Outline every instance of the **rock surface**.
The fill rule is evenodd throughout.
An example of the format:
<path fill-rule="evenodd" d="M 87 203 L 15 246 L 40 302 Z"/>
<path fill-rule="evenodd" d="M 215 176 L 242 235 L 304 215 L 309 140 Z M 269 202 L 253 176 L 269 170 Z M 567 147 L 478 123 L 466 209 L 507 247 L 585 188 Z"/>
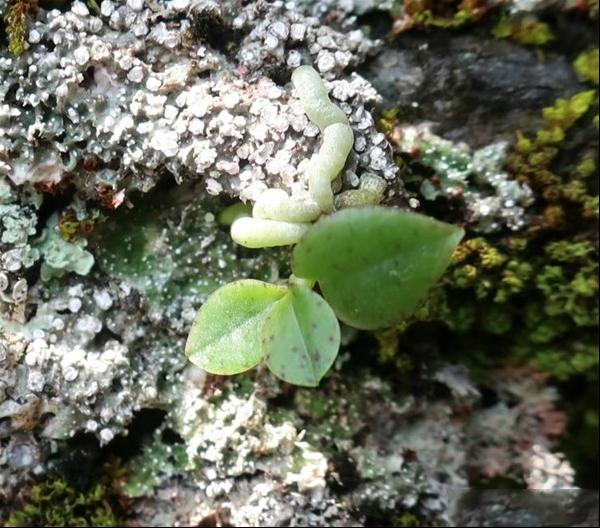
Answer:
<path fill-rule="evenodd" d="M 289 80 L 294 67 L 313 63 L 354 131 L 355 145 L 335 192 L 357 188 L 361 174 L 372 171 L 387 182 L 384 204 L 419 210 L 465 226 L 469 239 L 516 244 L 536 236 L 549 198 L 514 168 L 515 131 L 531 134 L 545 125 L 542 109 L 594 86 L 571 66 L 577 55 L 597 45 L 590 15 L 562 2 L 506 2 L 507 17 L 548 17 L 568 44 L 544 50 L 493 37 L 488 27 L 500 14 L 493 1 L 481 25 L 459 30 L 422 27 L 400 34 L 394 42 L 369 37 L 364 24 L 379 27 L 408 13 L 385 1 L 320 1 L 104 0 L 100 3 L 75 1 L 33 7 L 27 16 L 25 51 L 17 57 L 3 47 L 0 53 L 0 436 L 0 523 L 32 500 L 31 484 L 48 481 L 90 488 L 79 468 L 90 467 L 89 480 L 108 473 L 119 505 L 126 504 L 123 522 L 152 526 L 351 526 L 478 523 L 492 526 L 511 519 L 518 525 L 544 522 L 540 497 L 508 497 L 500 514 L 487 496 L 455 495 L 457 489 L 504 481 L 535 490 L 577 489 L 574 464 L 558 445 L 566 430 L 566 404 L 549 367 L 521 358 L 491 357 L 503 318 L 494 314 L 491 334 L 470 329 L 472 341 L 463 349 L 458 337 L 463 312 L 421 314 L 403 328 L 373 336 L 343 328 L 343 350 L 332 372 L 317 389 L 293 388 L 261 369 L 231 378 L 213 377 L 188 363 L 182 349 L 197 308 L 216 287 L 242 276 L 274 281 L 289 275 L 288 248 L 250 251 L 234 245 L 218 214 L 234 200 L 253 201 L 265 188 L 282 188 L 299 197 L 306 193 L 303 165 L 320 143 L 317 127 L 309 123 Z M 563 228 L 541 234 L 554 243 L 590 241 L 564 256 L 555 246 L 550 290 L 565 287 L 564 268 L 576 275 L 566 287 L 597 307 L 597 284 L 589 278 L 598 249 L 597 229 L 581 225 L 576 232 Z M 597 163 L 596 99 L 568 137 L 559 168 L 569 175 Z M 521 292 L 522 264 L 487 251 L 480 267 L 505 265 L 497 288 Z M 566 523 L 592 527 L 594 497 L 573 494 L 560 499 L 579 506 Z M 578 326 L 560 312 L 561 330 L 581 350 L 590 329 L 587 319 Z M 598 378 L 581 376 L 594 362 L 572 366 L 591 388 Z M 478 298 L 496 285 L 475 278 Z M 536 314 L 516 312 L 515 319 L 535 321 Z M 541 321 L 536 343 L 548 343 Z M 116 454 L 118 470 L 105 469 Z"/>

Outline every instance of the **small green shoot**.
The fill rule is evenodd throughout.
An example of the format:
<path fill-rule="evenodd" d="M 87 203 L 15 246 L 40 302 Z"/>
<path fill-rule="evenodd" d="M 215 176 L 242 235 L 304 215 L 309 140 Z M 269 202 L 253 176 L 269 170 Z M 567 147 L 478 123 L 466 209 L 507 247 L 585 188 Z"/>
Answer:
<path fill-rule="evenodd" d="M 187 341 L 186 354 L 193 363 L 214 374 L 236 374 L 252 368 L 263 360 L 275 375 L 292 384 L 316 387 L 336 359 L 340 343 L 340 331 L 337 317 L 348 325 L 361 329 L 385 328 L 399 323 L 414 312 L 423 298 L 448 265 L 453 251 L 463 237 L 463 230 L 422 215 L 378 206 L 343 210 L 321 219 L 309 228 L 294 249 L 292 266 L 295 276 L 287 284 L 274 285 L 254 280 L 240 280 L 222 287 L 212 294 L 200 309 Z M 325 300 L 310 288 L 317 281 Z"/>
<path fill-rule="evenodd" d="M 292 267 L 294 274 L 286 285 L 271 285 L 260 281 L 244 280 L 227 285 L 214 292 L 200 309 L 187 341 L 186 354 L 193 363 L 214 374 L 235 374 L 252 368 L 263 359 L 274 374 L 289 383 L 316 387 L 334 362 L 340 343 L 340 330 L 337 318 L 358 329 L 375 329 L 394 325 L 411 315 L 449 263 L 453 251 L 464 235 L 463 230 L 421 215 L 367 204 L 377 204 L 383 199 L 386 186 L 385 180 L 369 173 L 362 176 L 360 189 L 348 191 L 335 197 L 331 185 L 341 172 L 353 147 L 354 135 L 343 110 L 332 103 L 318 72 L 309 66 L 300 66 L 292 73 L 292 80 L 308 118 L 321 129 L 323 140 L 319 151 L 312 156 L 305 169 L 309 198 L 299 199 L 280 189 L 266 189 L 256 201 L 251 213 L 242 205 L 229 207 L 218 217 L 221 224 L 231 225 L 232 240 L 245 247 L 254 248 L 297 244 L 293 253 Z M 322 218 L 311 225 L 322 213 L 330 214 L 336 208 L 351 207 Z M 316 281 L 326 300 L 311 290 Z"/>

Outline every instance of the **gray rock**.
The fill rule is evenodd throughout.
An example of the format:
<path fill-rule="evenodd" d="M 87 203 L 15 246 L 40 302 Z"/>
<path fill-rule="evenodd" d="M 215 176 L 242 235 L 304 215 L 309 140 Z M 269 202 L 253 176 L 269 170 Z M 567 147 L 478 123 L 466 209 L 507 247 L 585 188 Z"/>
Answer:
<path fill-rule="evenodd" d="M 549 51 L 541 59 L 534 49 L 527 49 L 509 41 L 473 35 L 459 35 L 448 32 L 433 32 L 427 35 L 402 34 L 394 45 L 385 50 L 361 70 L 382 95 L 384 107 L 401 107 L 403 116 L 416 120 L 423 119 L 440 124 L 436 130 L 449 140 L 466 142 L 475 149 L 500 139 L 513 139 L 515 130 L 531 130 L 540 124 L 540 108 L 552 104 L 557 97 L 567 97 L 585 88 L 577 78 L 567 57 Z"/>

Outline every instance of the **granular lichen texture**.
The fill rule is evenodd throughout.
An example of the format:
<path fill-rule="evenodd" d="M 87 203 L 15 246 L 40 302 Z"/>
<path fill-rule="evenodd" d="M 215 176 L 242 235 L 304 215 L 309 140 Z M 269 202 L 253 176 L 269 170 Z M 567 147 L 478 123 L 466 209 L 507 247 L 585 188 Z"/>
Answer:
<path fill-rule="evenodd" d="M 0 0 L 0 477 L 0 526 L 385 526 L 496 525 L 597 525 L 598 401 L 598 3 L 574 1 L 258 0 Z M 296 387 L 271 375 L 266 365 L 229 377 L 210 374 L 188 362 L 183 350 L 197 311 L 217 288 L 244 279 L 280 284 L 291 275 L 292 246 L 267 243 L 239 245 L 231 237 L 232 223 L 264 222 L 268 242 L 273 240 L 272 222 L 296 226 L 290 244 L 297 242 L 312 223 L 338 210 L 373 205 L 425 214 L 466 231 L 446 271 L 414 313 L 394 327 L 362 332 L 341 324 L 341 351 L 318 387 Z M 514 502 L 509 490 L 533 492 Z"/>

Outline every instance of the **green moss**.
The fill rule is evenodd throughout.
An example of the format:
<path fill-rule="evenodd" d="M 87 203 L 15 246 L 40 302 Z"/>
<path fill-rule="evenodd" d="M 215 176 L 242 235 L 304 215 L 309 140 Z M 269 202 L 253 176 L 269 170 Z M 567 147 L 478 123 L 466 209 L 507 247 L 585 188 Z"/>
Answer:
<path fill-rule="evenodd" d="M 387 364 L 393 364 L 395 368 L 398 372 L 410 372 L 413 366 L 413 362 L 409 355 L 401 352 L 400 341 L 402 334 L 403 328 L 393 327 L 375 334 L 379 347 L 379 358 L 382 363 Z"/>
<path fill-rule="evenodd" d="M 558 99 L 553 106 L 549 107 L 543 109 L 543 117 L 545 122 L 545 126 L 538 134 L 538 140 L 540 140 L 540 133 L 558 129 L 562 130 L 561 139 L 553 142 L 560 143 L 564 137 L 564 132 L 575 124 L 576 121 L 586 113 L 597 98 L 597 92 L 594 90 L 580 92 L 567 99 Z"/>
<path fill-rule="evenodd" d="M 12 512 L 5 525 L 9 527 L 28 526 L 50 527 L 93 526 L 103 527 L 122 526 L 124 522 L 110 504 L 115 504 L 114 497 L 104 484 L 100 483 L 85 492 L 78 491 L 61 479 L 49 480 L 33 486 L 26 495 L 26 501 L 22 508 Z"/>
<path fill-rule="evenodd" d="M 594 252 L 593 244 L 588 241 L 578 242 L 573 242 L 573 243 L 563 240 L 559 241 L 551 242 L 545 248 L 546 253 L 550 259 L 558 262 L 571 263 L 585 263 Z"/>
<path fill-rule="evenodd" d="M 574 63 L 574 67 L 580 79 L 587 82 L 590 82 L 596 85 L 599 84 L 599 49 L 595 49 L 583 53 L 578 56 Z"/>
<path fill-rule="evenodd" d="M 569 130 L 579 121 L 586 116 L 597 102 L 597 93 L 594 89 L 578 93 L 568 99 L 558 99 L 554 105 L 543 110 L 544 125 L 532 138 L 518 132 L 514 151 L 508 158 L 508 167 L 518 180 L 528 185 L 539 194 L 545 205 L 538 228 L 556 230 L 565 227 L 569 216 L 573 216 L 571 209 L 575 207 L 581 218 L 586 219 L 597 218 L 597 194 L 591 190 L 591 182 L 587 181 L 596 166 L 596 161 L 587 157 L 576 166 L 572 174 L 558 174 L 554 168 L 555 161 L 560 158 L 559 154 L 563 152 L 562 146 Z"/>
<path fill-rule="evenodd" d="M 545 125 L 533 139 L 519 135 L 508 165 L 517 178 L 531 186 L 538 195 L 539 221 L 533 220 L 524 238 L 505 237 L 493 242 L 478 238 L 466 241 L 456 252 L 453 266 L 446 278 L 448 301 L 440 313 L 444 314 L 458 302 L 466 303 L 465 290 L 469 290 L 478 314 L 469 331 L 479 328 L 488 333 L 504 336 L 509 355 L 514 360 L 531 362 L 562 380 L 576 374 L 593 375 L 592 368 L 598 364 L 596 341 L 598 325 L 598 250 L 594 242 L 597 232 L 594 207 L 598 198 L 593 184 L 588 181 L 597 161 L 587 158 L 578 164 L 574 172 L 567 164 L 557 170 L 555 160 L 563 155 L 562 141 L 569 130 L 588 112 L 597 94 L 592 90 L 557 102 L 543 111 Z"/>
<path fill-rule="evenodd" d="M 555 38 L 548 24 L 540 21 L 535 17 L 530 15 L 525 17 L 511 18 L 506 17 L 502 18 L 493 30 L 493 35 L 497 38 L 509 38 L 521 44 L 535 46 L 541 46 L 546 44 Z"/>
<path fill-rule="evenodd" d="M 70 208 L 68 208 L 60 217 L 57 224 L 57 227 L 61 237 L 65 241 L 70 242 L 90 236 L 94 228 L 95 222 L 101 219 L 100 213 L 96 211 L 91 215 L 80 218 L 76 211 Z"/>
<path fill-rule="evenodd" d="M 515 143 L 507 158 L 506 170 L 516 179 L 532 189 L 537 199 L 528 212 L 530 216 L 527 227 L 517 235 L 505 233 L 484 237 L 471 235 L 455 251 L 452 262 L 439 287 L 434 290 L 413 319 L 402 327 L 379 336 L 381 361 L 396 367 L 401 376 L 410 360 L 403 357 L 404 330 L 415 322 L 441 321 L 451 330 L 452 345 L 447 348 L 458 351 L 459 361 L 469 362 L 476 370 L 504 362 L 516 365 L 532 363 L 560 380 L 579 375 L 594 378 L 598 361 L 598 253 L 597 240 L 598 194 L 596 178 L 591 176 L 597 172 L 597 152 L 596 135 L 588 118 L 596 105 L 597 92 L 591 89 L 560 100 L 543 111 L 543 126 L 534 134 L 517 133 Z M 393 133 L 395 115 L 388 117 L 388 134 Z M 463 152 L 456 151 L 445 158 L 459 161 Z"/>
<path fill-rule="evenodd" d="M 441 2 L 434 0 L 403 0 L 398 2 L 391 12 L 395 19 L 392 31 L 392 37 L 414 27 L 421 28 L 434 27 L 446 29 L 454 29 L 462 27 L 467 24 L 473 23 L 481 19 L 488 9 L 485 4 L 477 0 L 462 0 L 454 2 Z"/>
<path fill-rule="evenodd" d="M 481 313 L 480 318 L 483 330 L 491 334 L 500 335 L 505 335 L 513 328 L 513 314 L 502 307 L 498 305 L 490 305 L 488 310 Z"/>
<path fill-rule="evenodd" d="M 9 51 L 15 55 L 20 55 L 24 52 L 26 44 L 27 25 L 27 21 L 30 11 L 37 6 L 37 0 L 8 0 L 8 7 L 4 15 L 6 26 L 6 32 L 8 39 L 8 45 Z"/>
<path fill-rule="evenodd" d="M 592 159 L 587 158 L 581 161 L 577 167 L 577 172 L 579 176 L 583 178 L 587 178 L 591 176 L 597 172 L 597 167 L 596 162 Z"/>
<path fill-rule="evenodd" d="M 442 17 L 443 16 L 438 16 L 430 9 L 425 9 L 414 16 L 416 25 L 428 27 L 429 26 L 443 28 L 458 28 L 474 20 L 475 18 L 474 12 L 470 9 L 459 9 L 450 16 Z"/>
<path fill-rule="evenodd" d="M 457 251 L 455 262 L 444 280 L 446 299 L 430 312 L 428 319 L 441 319 L 453 330 L 460 333 L 475 332 L 503 337 L 503 345 L 508 353 L 503 357 L 522 362 L 530 362 L 561 379 L 580 373 L 594 375 L 590 370 L 599 362 L 595 343 L 599 315 L 598 308 L 597 251 L 589 240 L 574 242 L 561 240 L 544 243 L 534 235 L 527 250 L 511 247 L 510 239 L 502 239 L 492 246 L 499 255 L 493 266 L 485 268 L 482 256 L 490 252 L 490 243 L 475 238 L 466 242 Z M 457 324 L 457 314 L 463 323 Z"/>

